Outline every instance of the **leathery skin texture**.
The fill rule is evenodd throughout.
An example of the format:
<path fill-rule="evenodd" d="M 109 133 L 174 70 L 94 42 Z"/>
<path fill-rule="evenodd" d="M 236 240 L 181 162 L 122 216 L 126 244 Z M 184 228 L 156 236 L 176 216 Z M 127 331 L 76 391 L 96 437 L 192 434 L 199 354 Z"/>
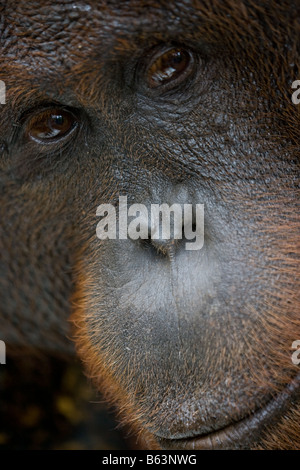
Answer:
<path fill-rule="evenodd" d="M 300 235 L 299 206 L 299 85 L 300 1 L 213 0 L 209 1 L 101 1 L 0 1 L 0 191 L 1 195 L 0 260 L 0 339 L 11 347 L 26 347 L 79 355 L 85 372 L 114 408 L 118 419 L 135 433 L 142 449 L 300 449 L 300 373 L 297 349 L 300 343 L 299 272 Z M 120 196 L 126 196 L 128 205 L 141 204 L 149 210 L 152 204 L 204 205 L 204 243 L 200 250 L 186 250 L 182 224 L 176 227 L 184 238 L 100 239 L 96 234 L 98 205 L 109 204 L 117 210 Z M 146 219 L 140 219 L 140 228 L 150 232 Z"/>

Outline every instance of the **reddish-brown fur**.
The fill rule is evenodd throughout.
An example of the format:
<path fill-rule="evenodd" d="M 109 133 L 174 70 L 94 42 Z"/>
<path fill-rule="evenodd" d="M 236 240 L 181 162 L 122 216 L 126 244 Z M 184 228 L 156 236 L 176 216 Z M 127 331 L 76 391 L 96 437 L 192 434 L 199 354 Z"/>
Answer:
<path fill-rule="evenodd" d="M 91 8 L 70 22 L 70 30 L 63 24 L 74 10 L 60 2 L 48 0 L 40 12 L 39 1 L 19 2 L 9 1 L 0 7 L 4 20 L 0 25 L 0 77 L 7 85 L 7 105 L 0 106 L 1 206 L 1 254 L 3 261 L 0 338 L 9 343 L 73 352 L 72 337 L 87 374 L 115 407 L 121 422 L 131 427 L 141 448 L 162 449 L 154 431 L 164 429 L 164 423 L 177 432 L 182 432 L 181 412 L 192 391 L 209 395 L 212 389 L 220 396 L 226 379 L 224 403 L 229 400 L 234 421 L 243 418 L 248 401 L 250 414 L 280 392 L 299 375 L 300 367 L 291 362 L 292 342 L 300 338 L 299 258 L 300 250 L 299 189 L 299 127 L 300 107 L 291 102 L 291 83 L 299 77 L 300 2 L 216 0 L 182 3 L 158 2 L 90 2 Z M 111 258 L 106 244 L 95 239 L 95 212 L 101 201 L 115 203 L 119 193 L 126 190 L 142 202 L 153 181 L 147 177 L 153 173 L 158 180 L 181 184 L 198 176 L 203 197 L 208 195 L 225 214 L 223 222 L 241 234 L 236 247 L 231 248 L 231 237 L 224 233 L 229 252 L 224 256 L 225 295 L 221 289 L 219 316 L 205 319 L 203 326 L 213 338 L 211 345 L 204 335 L 203 357 L 186 353 L 187 368 L 178 366 L 178 383 L 172 383 L 177 366 L 164 371 L 146 355 L 156 348 L 144 342 L 144 355 L 127 357 L 118 342 L 117 327 L 125 310 L 115 311 L 109 302 L 111 320 L 107 327 L 103 306 L 110 294 L 110 279 L 102 276 Z M 177 120 L 161 119 L 159 127 L 138 120 L 141 109 L 129 98 L 135 85 L 127 83 L 121 72 L 133 58 L 138 59 L 155 45 L 172 41 L 201 49 L 204 43 L 211 61 L 199 83 L 205 105 L 190 109 L 187 122 L 183 122 L 180 132 L 209 143 L 191 152 L 199 158 L 196 162 L 183 159 L 193 145 L 176 131 Z M 14 136 L 28 110 L 43 102 L 53 100 L 88 111 L 92 117 L 66 151 L 61 147 L 60 158 L 46 146 L 38 149 L 31 143 L 22 144 Z M 270 423 L 251 447 L 257 449 L 300 449 L 300 408 L 298 394 L 277 421 Z M 224 154 L 225 164 L 209 145 L 221 133 L 220 148 L 226 144 L 230 151 Z M 190 426 L 196 426 L 192 418 L 194 408 L 189 404 L 187 419 Z M 225 122 L 213 121 L 219 109 Z M 128 335 L 134 346 L 139 344 L 132 331 Z M 262 391 L 257 401 L 251 402 L 256 390 Z M 240 154 L 230 161 L 231 149 Z M 220 227 L 210 232 L 213 241 Z M 170 383 L 160 385 L 165 377 L 170 377 Z M 235 274 L 230 278 L 229 261 Z M 117 160 L 120 173 L 113 172 Z M 186 391 L 179 379 L 186 379 Z M 181 150 L 179 157 L 171 145 Z M 114 271 L 123 272 L 117 264 Z"/>

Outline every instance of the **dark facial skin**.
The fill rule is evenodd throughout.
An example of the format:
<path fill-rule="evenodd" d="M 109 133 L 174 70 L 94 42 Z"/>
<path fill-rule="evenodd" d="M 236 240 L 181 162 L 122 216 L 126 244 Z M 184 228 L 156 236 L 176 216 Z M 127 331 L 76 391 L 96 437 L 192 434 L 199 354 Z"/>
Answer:
<path fill-rule="evenodd" d="M 0 76 L 7 88 L 6 104 L 0 106 L 1 284 L 0 339 L 7 343 L 73 352 L 73 341 L 88 373 L 118 411 L 120 420 L 137 432 L 141 448 L 156 449 L 300 449 L 299 365 L 293 365 L 291 344 L 300 337 L 299 270 L 300 239 L 299 202 L 299 107 L 291 102 L 292 82 L 300 78 L 299 61 L 300 2 L 218 0 L 189 2 L 21 1 L 0 1 Z M 183 243 L 143 242 L 139 240 L 99 240 L 96 235 L 96 208 L 103 203 L 118 205 L 119 194 L 128 196 L 128 204 L 176 203 L 205 204 L 205 236 L 202 250 L 186 251 Z M 179 57 L 170 76 L 165 76 L 168 50 Z"/>

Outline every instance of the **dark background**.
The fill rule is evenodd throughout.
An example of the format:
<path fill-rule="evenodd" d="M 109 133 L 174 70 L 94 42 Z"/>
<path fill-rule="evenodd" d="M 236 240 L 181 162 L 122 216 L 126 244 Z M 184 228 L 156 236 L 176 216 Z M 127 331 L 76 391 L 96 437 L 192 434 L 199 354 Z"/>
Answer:
<path fill-rule="evenodd" d="M 6 354 L 6 365 L 0 365 L 0 449 L 27 450 L 49 450 L 53 449 L 78 450 L 82 449 L 119 450 L 128 449 L 128 436 L 125 431 L 118 428 L 112 412 L 108 410 L 102 399 L 83 374 L 81 362 L 73 358 L 66 358 L 56 357 L 22 351 L 12 355 Z"/>

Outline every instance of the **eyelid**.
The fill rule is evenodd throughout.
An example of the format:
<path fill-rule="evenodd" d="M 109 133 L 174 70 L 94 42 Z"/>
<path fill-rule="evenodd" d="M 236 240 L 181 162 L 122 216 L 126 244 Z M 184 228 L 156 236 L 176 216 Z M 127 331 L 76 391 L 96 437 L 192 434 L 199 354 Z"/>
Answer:
<path fill-rule="evenodd" d="M 176 91 L 183 82 L 190 76 L 192 77 L 195 70 L 195 66 L 198 61 L 197 55 L 193 49 L 181 44 L 170 44 L 166 45 L 161 45 L 157 46 L 146 53 L 140 65 L 137 70 L 136 77 L 141 86 L 147 93 L 156 94 L 162 94 L 168 91 Z M 156 87 L 152 87 L 147 84 L 147 74 L 149 70 L 155 63 L 162 56 L 173 49 L 178 49 L 187 52 L 189 57 L 189 62 L 186 69 L 181 72 L 174 80 L 170 79 Z"/>
<path fill-rule="evenodd" d="M 25 128 L 24 131 L 24 136 L 26 140 L 30 140 L 43 145 L 52 145 L 60 141 L 67 139 L 79 125 L 79 119 L 77 115 L 73 110 L 55 104 L 53 105 L 49 105 L 43 108 L 38 107 L 30 110 L 22 117 L 22 123 Z M 39 138 L 29 133 L 30 127 L 34 127 L 34 125 L 42 122 L 43 118 L 47 119 L 47 113 L 50 118 L 51 112 L 54 114 L 67 114 L 72 117 L 72 122 L 70 128 L 60 136 L 56 136 L 47 138 Z"/>

